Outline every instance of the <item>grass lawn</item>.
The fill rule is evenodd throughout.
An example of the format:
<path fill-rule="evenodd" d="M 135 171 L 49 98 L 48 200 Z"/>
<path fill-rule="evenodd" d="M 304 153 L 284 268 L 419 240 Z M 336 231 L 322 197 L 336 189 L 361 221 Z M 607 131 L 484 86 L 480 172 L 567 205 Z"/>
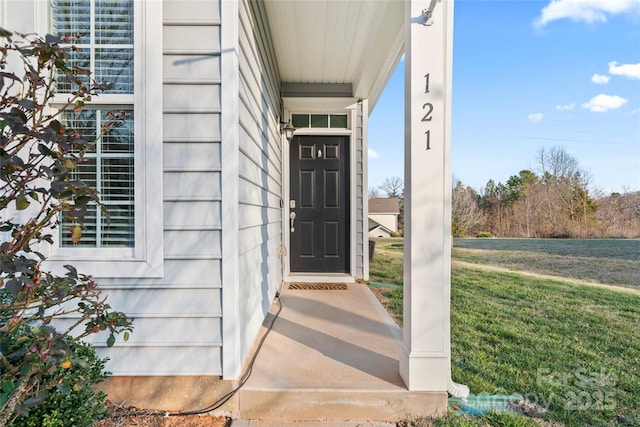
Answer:
<path fill-rule="evenodd" d="M 587 240 L 569 239 L 454 239 L 453 259 L 478 264 L 488 264 L 516 270 L 616 285 L 630 287 L 640 287 L 640 239 L 591 239 Z"/>
<path fill-rule="evenodd" d="M 542 279 L 512 271 L 485 271 L 484 265 L 503 266 L 502 255 L 515 252 L 519 246 L 502 246 L 492 242 L 491 249 L 473 247 L 473 251 L 488 251 L 474 261 L 483 265 L 468 265 L 475 260 L 462 251 L 465 264 L 455 262 L 461 252 L 454 248 L 452 274 L 452 368 L 454 381 L 468 385 L 473 393 L 520 394 L 530 401 L 549 409 L 543 418 L 546 422 L 570 426 L 640 425 L 640 295 L 572 283 L 562 279 Z M 377 240 L 374 260 L 371 264 L 371 282 L 402 283 L 402 239 Z M 567 240 L 540 241 L 520 252 L 536 253 L 543 267 L 547 258 L 563 257 L 566 264 L 570 264 L 572 258 L 582 258 L 576 249 L 568 249 Z M 505 415 L 493 414 L 476 420 L 458 417 L 434 421 L 432 425 L 540 425 L 528 419 Z M 611 249 L 600 252 L 591 240 L 592 250 L 588 256 L 599 269 L 608 270 L 610 264 L 622 260 L 638 262 L 636 254 L 628 255 L 628 247 L 615 255 Z M 375 287 L 376 292 L 386 298 L 386 307 L 401 316 L 402 289 Z M 518 263 L 514 261 L 507 265 L 511 269 L 550 274 L 554 269 L 539 271 L 527 262 Z M 635 277 L 636 272 L 621 272 L 617 277 Z M 579 279 L 597 281 L 593 275 L 585 273 Z M 601 241 L 603 245 L 616 248 L 616 241 Z M 463 241 L 464 250 L 476 243 Z M 638 281 L 619 285 L 633 286 Z M 514 241 L 507 240 L 505 245 L 514 245 Z"/>

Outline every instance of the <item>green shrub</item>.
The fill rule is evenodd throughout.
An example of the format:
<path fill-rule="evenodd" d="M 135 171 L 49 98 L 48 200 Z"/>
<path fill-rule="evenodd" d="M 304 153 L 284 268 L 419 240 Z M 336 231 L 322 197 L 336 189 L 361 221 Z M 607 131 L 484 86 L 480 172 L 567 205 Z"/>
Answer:
<path fill-rule="evenodd" d="M 476 236 L 478 238 L 491 238 L 493 237 L 491 233 L 489 232 L 483 231 L 485 232 L 478 232 Z"/>
<path fill-rule="evenodd" d="M 71 342 L 70 347 L 72 351 L 72 366 L 66 369 L 61 367 L 44 378 L 44 382 L 59 383 L 48 390 L 48 395 L 43 402 L 29 410 L 28 415 L 23 415 L 17 418 L 12 425 L 27 427 L 91 427 L 95 422 L 108 417 L 108 409 L 105 403 L 106 395 L 103 391 L 96 391 L 95 386 L 109 375 L 104 370 L 106 359 L 98 359 L 94 347 L 81 342 Z"/>
<path fill-rule="evenodd" d="M 96 189 L 78 179 L 79 171 L 94 143 L 85 139 L 84 133 L 65 125 L 60 118 L 64 111 L 80 112 L 90 98 L 109 87 L 108 83 L 97 82 L 90 78 L 90 71 L 76 67 L 70 60 L 71 50 L 65 46 L 72 40 L 50 36 L 22 35 L 0 28 L 0 158 L 0 291 L 0 390 L 0 425 L 75 426 L 92 425 L 91 420 L 102 413 L 104 397 L 91 391 L 90 387 L 101 378 L 103 363 L 78 340 L 104 330 L 107 334 L 106 346 L 112 346 L 118 334 L 123 332 L 126 341 L 133 322 L 123 313 L 112 310 L 92 278 L 70 265 L 63 265 L 64 272 L 48 272 L 44 248 L 54 244 L 54 235 L 66 219 L 71 225 L 71 242 L 78 243 L 82 237 L 84 217 L 93 209 L 99 209 L 108 215 Z M 79 87 L 55 113 L 47 107 L 55 100 L 56 81 L 63 78 Z M 69 329 L 56 330 L 56 319 L 74 319 Z M 118 121 L 117 116 L 113 122 L 103 123 L 99 135 L 106 135 Z M 31 421 L 39 405 L 45 405 L 41 418 Z"/>
<path fill-rule="evenodd" d="M 451 228 L 452 236 L 454 237 L 458 237 L 458 238 L 467 236 L 466 235 L 466 230 L 457 223 L 453 220 L 451 224 Z"/>
<path fill-rule="evenodd" d="M 107 417 L 108 411 L 105 403 L 106 393 L 95 390 L 94 386 L 104 380 L 109 375 L 104 370 L 106 359 L 98 358 L 93 346 L 66 336 L 55 350 L 66 355 L 69 364 L 59 364 L 45 374 L 39 377 L 39 391 L 37 395 L 41 400 L 34 399 L 24 405 L 20 416 L 8 424 L 12 426 L 29 427 L 90 427 L 97 421 Z M 29 338 L 33 333 L 33 328 L 28 325 L 21 325 L 2 337 L 2 352 L 9 362 L 18 354 L 28 351 L 29 344 L 33 341 Z M 10 305 L 12 295 L 0 288 L 0 307 Z M 7 310 L 0 310 L 0 326 L 11 321 L 11 312 Z M 7 372 L 7 367 L 0 363 L 0 375 L 4 376 Z M 1 396 L 1 404 L 6 403 L 8 390 L 3 390 L 5 396 Z M 9 382 L 1 384 L 4 388 Z"/>

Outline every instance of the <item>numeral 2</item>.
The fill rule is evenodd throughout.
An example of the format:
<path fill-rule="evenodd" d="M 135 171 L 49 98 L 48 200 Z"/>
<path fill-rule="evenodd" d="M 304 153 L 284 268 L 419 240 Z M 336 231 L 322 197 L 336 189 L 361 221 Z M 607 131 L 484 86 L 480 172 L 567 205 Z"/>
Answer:
<path fill-rule="evenodd" d="M 432 113 L 434 108 L 432 103 L 425 103 L 422 108 L 427 110 L 421 121 L 425 122 L 433 120 L 432 119 L 431 115 Z"/>

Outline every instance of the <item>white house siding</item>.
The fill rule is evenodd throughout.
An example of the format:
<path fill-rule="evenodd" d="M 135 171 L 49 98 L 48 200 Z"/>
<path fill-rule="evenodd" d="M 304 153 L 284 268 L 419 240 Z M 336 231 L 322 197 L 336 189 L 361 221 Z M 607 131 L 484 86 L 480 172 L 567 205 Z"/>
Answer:
<path fill-rule="evenodd" d="M 161 357 L 163 362 L 147 367 L 153 375 L 222 375 L 221 352 L 221 247 L 220 74 L 220 6 L 217 1 L 181 0 L 163 0 L 163 197 L 165 277 L 156 282 L 153 291 L 128 293 L 126 298 L 137 299 L 134 303 L 136 307 L 144 306 L 147 297 L 165 310 L 149 325 L 163 332 L 139 334 L 145 342 L 167 344 L 166 355 L 161 355 L 151 347 L 146 354 L 147 358 Z M 136 322 L 136 329 L 140 328 L 142 322 Z M 136 342 L 136 332 L 131 339 Z M 129 357 L 124 366 L 131 363 Z"/>
<path fill-rule="evenodd" d="M 133 317 L 135 329 L 128 343 L 119 342 L 106 353 L 111 359 L 107 367 L 115 375 L 222 375 L 221 354 L 221 259 L 220 112 L 220 5 L 214 1 L 163 0 L 163 9 L 162 71 L 163 117 L 163 195 L 164 277 L 160 279 L 135 279 L 101 280 L 101 285 L 108 293 L 111 305 Z M 161 106 L 146 106 L 153 109 Z"/>
<path fill-rule="evenodd" d="M 241 303 L 239 309 L 239 343 L 240 359 L 244 360 L 249 351 L 282 279 L 282 263 L 278 252 L 282 241 L 281 206 L 283 183 L 279 126 L 280 106 L 280 81 L 273 49 L 269 39 L 265 12 L 261 3 L 245 1 L 239 3 L 239 124 L 238 143 L 239 147 L 238 232 L 238 298 Z"/>
<path fill-rule="evenodd" d="M 146 71 L 162 73 L 163 106 L 146 104 L 145 108 L 163 108 L 163 211 L 158 213 L 163 219 L 163 247 L 163 278 L 96 279 L 113 308 L 126 313 L 133 319 L 135 329 L 128 342 L 119 339 L 112 348 L 106 349 L 104 333 L 92 338 L 100 354 L 110 358 L 106 368 L 116 376 L 222 375 L 221 354 L 221 276 L 220 96 L 220 3 L 214 0 L 163 0 L 163 40 L 147 40 L 163 48 L 162 69 Z M 45 0 L 0 0 L 0 25 L 27 33 L 37 31 L 34 26 L 46 8 Z"/>
<path fill-rule="evenodd" d="M 398 214 L 375 214 L 369 213 L 369 218 L 384 226 L 393 232 L 397 232 L 397 220 Z"/>

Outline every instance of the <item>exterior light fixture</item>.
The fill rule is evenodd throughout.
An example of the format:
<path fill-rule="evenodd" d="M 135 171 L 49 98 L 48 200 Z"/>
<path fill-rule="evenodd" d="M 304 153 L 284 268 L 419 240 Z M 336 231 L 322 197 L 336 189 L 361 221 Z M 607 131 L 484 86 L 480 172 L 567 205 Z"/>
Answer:
<path fill-rule="evenodd" d="M 284 132 L 285 136 L 289 143 L 292 141 L 296 128 L 289 122 L 285 124 L 281 122 L 281 131 Z"/>
<path fill-rule="evenodd" d="M 422 18 L 423 20 L 422 24 L 426 26 L 431 26 L 433 23 L 433 12 L 437 3 L 438 3 L 442 0 L 430 0 L 430 3 L 427 9 L 422 10 Z"/>

